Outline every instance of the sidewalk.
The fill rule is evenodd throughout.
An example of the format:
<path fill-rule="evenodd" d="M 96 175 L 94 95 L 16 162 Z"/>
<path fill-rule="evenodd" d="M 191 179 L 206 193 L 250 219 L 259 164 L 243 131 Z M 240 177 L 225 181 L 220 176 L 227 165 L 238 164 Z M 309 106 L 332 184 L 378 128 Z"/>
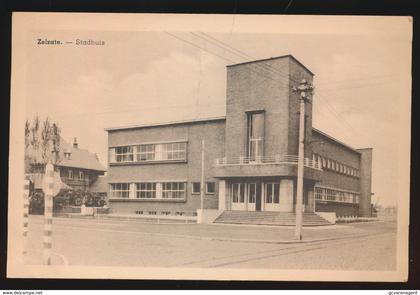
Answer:
<path fill-rule="evenodd" d="M 305 243 L 326 240 L 332 240 L 363 236 L 367 235 L 368 231 L 364 230 L 363 226 L 343 225 L 337 225 L 313 227 L 304 227 L 302 232 L 303 238 L 302 242 L 294 239 L 295 227 L 271 226 L 239 225 L 199 224 L 165 224 L 145 223 L 133 221 L 125 221 L 80 219 L 54 218 L 53 227 L 69 227 L 82 229 L 90 227 L 95 227 L 98 231 L 115 232 L 123 232 L 132 234 L 147 235 L 176 238 L 241 242 L 256 243 Z M 31 217 L 33 223 L 42 223 L 42 217 Z"/>
<path fill-rule="evenodd" d="M 25 254 L 23 254 L 24 263 L 27 265 L 42 265 L 44 264 L 43 259 L 43 253 L 41 249 L 31 249 Z M 51 254 L 51 265 L 68 265 L 68 262 L 66 258 L 62 255 L 53 251 Z"/>

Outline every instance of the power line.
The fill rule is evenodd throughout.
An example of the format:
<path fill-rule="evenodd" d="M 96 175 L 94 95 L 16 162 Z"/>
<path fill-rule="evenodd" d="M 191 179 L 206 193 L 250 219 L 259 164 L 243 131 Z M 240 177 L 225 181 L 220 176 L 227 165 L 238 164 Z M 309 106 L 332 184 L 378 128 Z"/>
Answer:
<path fill-rule="evenodd" d="M 254 57 L 219 40 L 203 32 L 199 32 L 202 36 L 196 33 L 189 32 L 194 36 L 199 38 L 210 44 L 218 47 L 225 51 L 241 58 L 245 58 L 247 62 L 248 61 L 254 61 L 256 57 Z M 267 71 L 271 74 L 275 75 L 276 73 L 288 81 L 290 80 L 298 82 L 291 77 L 286 73 L 279 71 L 271 66 L 266 64 L 258 64 L 258 63 L 254 66 L 261 70 Z M 281 85 L 285 87 L 289 88 L 290 86 L 287 81 L 285 84 L 283 81 L 278 80 L 277 82 Z M 257 86 L 261 84 L 263 82 L 259 82 Z M 218 44 L 214 43 L 217 42 Z"/>
<path fill-rule="evenodd" d="M 394 78 L 397 76 L 391 75 L 383 75 L 379 76 L 374 76 L 362 78 L 352 79 L 350 79 L 335 81 L 323 83 L 317 83 L 317 85 L 325 85 L 336 84 L 352 82 L 357 81 L 362 81 L 380 79 L 385 79 Z"/>
<path fill-rule="evenodd" d="M 248 54 L 205 33 L 201 32 L 202 36 L 196 33 L 191 33 L 192 35 L 201 39 L 230 53 L 240 57 L 240 58 L 253 59 L 255 60 L 255 58 Z M 175 35 L 168 32 L 164 32 L 174 38 L 206 52 L 212 55 L 234 64 L 237 63 L 230 59 L 208 50 L 190 41 Z M 287 79 L 299 83 L 294 79 L 287 73 L 281 72 L 269 65 L 263 64 L 257 64 L 258 69 L 263 69 L 273 74 L 277 74 Z M 353 131 L 355 131 L 348 122 L 341 117 L 339 115 L 335 109 L 329 104 L 327 100 L 323 98 L 319 95 L 320 99 L 324 101 L 327 107 L 333 115 L 335 115 L 339 121 L 347 125 L 347 127 Z M 251 69 L 249 70 L 253 72 L 260 76 L 270 80 L 278 82 L 284 86 L 289 87 L 289 85 L 282 84 L 282 82 L 277 80 L 272 79 L 272 77 L 266 76 L 261 73 Z M 188 107 L 192 107 L 189 105 L 177 105 L 172 108 Z M 136 110 L 130 109 L 125 112 L 132 112 Z M 115 110 L 110 111 L 115 113 Z M 167 109 L 172 107 L 166 107 Z M 107 112 L 102 112 L 103 114 Z"/>
<path fill-rule="evenodd" d="M 209 35 L 203 32 L 199 32 L 204 36 L 206 36 L 207 40 L 203 37 L 198 35 L 199 34 L 190 33 L 197 36 L 203 39 L 232 53 L 243 58 L 245 58 L 249 61 L 253 61 L 257 59 L 256 58 L 240 50 Z M 288 73 L 284 72 L 281 71 L 275 68 L 270 65 L 264 64 L 259 64 L 257 65 L 272 73 L 276 73 L 283 77 L 287 79 L 289 79 L 297 83 L 299 83 L 300 82 L 295 80 L 290 77 Z M 221 45 L 216 45 L 215 42 L 219 43 Z M 213 40 L 214 41 L 209 41 L 209 39 Z"/>
<path fill-rule="evenodd" d="M 236 62 L 230 59 L 224 57 L 208 50 L 200 46 L 199 46 L 192 42 L 165 31 L 165 33 L 177 39 L 190 45 L 200 49 L 208 53 L 213 55 L 230 62 L 230 63 L 235 64 Z M 254 72 L 263 77 L 277 82 L 276 80 L 264 75 L 262 75 L 254 70 L 250 69 L 250 71 Z"/>
<path fill-rule="evenodd" d="M 322 96 L 318 93 L 317 97 L 320 98 L 320 103 L 321 101 L 325 103 L 325 105 L 331 113 L 332 114 L 337 118 L 338 122 L 339 122 L 350 131 L 356 135 L 363 136 L 361 137 L 365 137 L 365 135 L 357 131 L 356 130 L 343 116 L 340 116 L 340 115 L 332 105 Z"/>
<path fill-rule="evenodd" d="M 330 88 L 321 88 L 322 91 L 334 91 L 347 90 L 363 88 L 366 88 L 374 86 L 387 85 L 391 84 L 400 83 L 397 81 L 392 81 L 388 82 L 378 83 L 373 83 L 369 84 L 359 85 L 348 87 Z"/>

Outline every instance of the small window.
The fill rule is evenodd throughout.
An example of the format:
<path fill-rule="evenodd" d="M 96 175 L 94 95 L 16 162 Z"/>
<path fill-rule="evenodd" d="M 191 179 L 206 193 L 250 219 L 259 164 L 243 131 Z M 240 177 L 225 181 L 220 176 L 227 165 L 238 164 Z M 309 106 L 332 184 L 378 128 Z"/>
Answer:
<path fill-rule="evenodd" d="M 84 175 L 83 171 L 79 171 L 79 180 L 83 180 L 84 179 Z"/>
<path fill-rule="evenodd" d="M 207 182 L 206 185 L 206 193 L 209 194 L 214 194 L 215 192 L 215 183 L 213 182 Z"/>
<path fill-rule="evenodd" d="M 73 170 L 68 170 L 68 177 L 69 179 L 73 179 Z"/>
<path fill-rule="evenodd" d="M 192 185 L 192 194 L 200 194 L 200 182 L 193 182 Z"/>

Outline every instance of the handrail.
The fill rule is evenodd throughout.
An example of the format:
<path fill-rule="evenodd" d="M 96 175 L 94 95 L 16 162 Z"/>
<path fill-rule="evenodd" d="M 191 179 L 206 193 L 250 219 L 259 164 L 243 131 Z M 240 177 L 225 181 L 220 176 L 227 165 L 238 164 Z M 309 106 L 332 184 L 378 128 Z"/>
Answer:
<path fill-rule="evenodd" d="M 226 157 L 220 158 L 215 159 L 215 166 L 238 165 L 250 165 L 273 164 L 290 164 L 297 165 L 299 157 L 296 155 L 271 155 L 269 156 L 260 156 L 250 157 L 240 156 L 232 157 L 228 159 Z M 304 166 L 316 169 L 321 170 L 321 163 L 308 158 L 304 158 Z"/>

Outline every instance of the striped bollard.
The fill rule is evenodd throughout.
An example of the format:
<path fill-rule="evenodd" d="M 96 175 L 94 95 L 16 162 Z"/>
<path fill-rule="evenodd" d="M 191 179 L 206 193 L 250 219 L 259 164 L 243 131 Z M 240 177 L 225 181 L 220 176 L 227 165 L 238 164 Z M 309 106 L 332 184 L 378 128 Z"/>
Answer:
<path fill-rule="evenodd" d="M 29 197 L 30 181 L 28 180 L 24 180 L 23 205 L 23 254 L 27 254 L 28 240 L 28 224 L 29 204 Z"/>
<path fill-rule="evenodd" d="M 43 247 L 44 253 L 43 251 L 44 265 L 51 265 L 51 259 L 52 237 L 52 227 L 53 199 L 54 177 L 54 169 L 52 163 L 47 163 L 45 172 L 44 189 L 44 230 Z"/>

